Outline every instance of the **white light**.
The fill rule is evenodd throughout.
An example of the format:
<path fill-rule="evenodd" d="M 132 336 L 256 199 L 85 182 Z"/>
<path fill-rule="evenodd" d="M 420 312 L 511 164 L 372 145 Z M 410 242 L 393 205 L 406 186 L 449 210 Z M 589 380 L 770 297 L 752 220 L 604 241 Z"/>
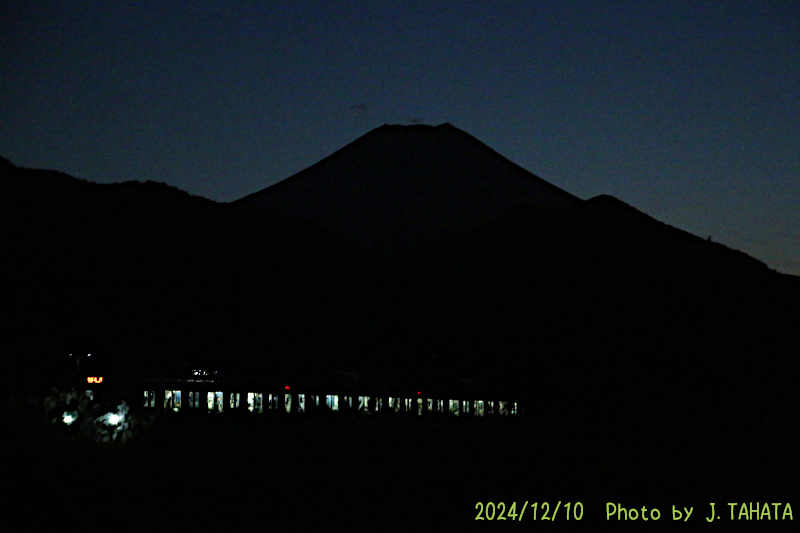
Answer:
<path fill-rule="evenodd" d="M 71 425 L 76 419 L 76 418 L 72 413 L 68 412 L 64 412 L 63 417 L 63 422 L 67 424 L 67 425 Z"/>
<path fill-rule="evenodd" d="M 123 417 L 115 413 L 109 413 L 108 416 L 107 420 L 110 425 L 117 425 L 121 422 L 122 418 Z"/>

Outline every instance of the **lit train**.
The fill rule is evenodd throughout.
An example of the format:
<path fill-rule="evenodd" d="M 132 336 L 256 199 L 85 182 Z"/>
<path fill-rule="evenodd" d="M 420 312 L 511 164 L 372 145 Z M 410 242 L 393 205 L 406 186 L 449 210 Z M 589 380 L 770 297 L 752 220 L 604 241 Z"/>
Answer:
<path fill-rule="evenodd" d="M 147 420 L 146 413 L 173 417 L 212 416 L 233 417 L 290 415 L 300 417 L 358 415 L 424 417 L 466 417 L 478 419 L 486 417 L 514 417 L 524 414 L 523 401 L 511 394 L 501 394 L 468 380 L 444 379 L 420 381 L 414 379 L 387 381 L 368 378 L 352 372 L 328 372 L 301 379 L 283 379 L 231 374 L 197 365 L 187 365 L 169 377 L 140 379 L 111 372 L 94 364 L 88 365 L 88 356 L 76 358 L 76 368 L 54 393 L 46 399 L 48 421 L 55 422 L 60 419 L 72 430 L 89 427 L 102 432 L 102 439 L 125 437 L 136 422 Z"/>
<path fill-rule="evenodd" d="M 280 381 L 268 378 L 255 378 L 251 376 L 230 376 L 218 371 L 200 367 L 186 367 L 181 377 L 150 379 L 146 380 L 141 391 L 141 404 L 145 409 L 176 413 L 213 413 L 219 415 L 238 413 L 265 413 L 305 415 L 320 414 L 341 414 L 476 417 L 512 416 L 524 414 L 524 408 L 518 398 L 507 395 L 501 396 L 466 380 L 451 380 L 446 385 L 417 387 L 406 384 L 377 384 L 354 373 L 337 372 L 321 377 Z"/>

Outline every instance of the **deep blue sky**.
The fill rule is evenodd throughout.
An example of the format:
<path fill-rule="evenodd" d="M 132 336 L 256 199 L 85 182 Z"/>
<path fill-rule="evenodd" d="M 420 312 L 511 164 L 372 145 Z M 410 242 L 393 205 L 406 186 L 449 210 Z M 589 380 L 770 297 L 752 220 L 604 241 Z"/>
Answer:
<path fill-rule="evenodd" d="M 677 1 L 568 0 L 529 2 L 396 2 L 265 1 L 119 2 L 5 0 L 0 11 L 0 154 L 20 166 L 57 169 L 96 182 L 157 180 L 218 201 L 232 201 L 288 177 L 382 124 L 452 123 L 546 180 L 582 198 L 609 193 L 667 223 L 751 254 L 777 270 L 800 275 L 800 2 L 795 0 Z"/>

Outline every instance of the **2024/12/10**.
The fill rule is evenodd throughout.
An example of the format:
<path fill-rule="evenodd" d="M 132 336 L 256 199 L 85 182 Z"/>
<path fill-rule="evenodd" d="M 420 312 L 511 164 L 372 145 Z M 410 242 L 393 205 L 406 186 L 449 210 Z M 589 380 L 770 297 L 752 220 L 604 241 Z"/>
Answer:
<path fill-rule="evenodd" d="M 484 505 L 481 501 L 474 507 L 479 510 L 475 520 L 508 520 L 506 519 L 521 521 L 528 506 L 528 501 L 525 501 L 521 511 L 517 514 L 517 503 L 513 501 L 506 514 L 506 506 L 504 502 L 500 502 L 496 505 L 492 502 L 488 502 Z M 549 502 L 543 502 L 540 509 L 545 512 L 541 518 L 537 518 L 538 502 L 529 504 L 533 511 L 533 520 L 555 520 L 559 509 L 561 506 L 561 500 L 556 505 L 551 517 L 549 514 L 550 508 Z M 563 505 L 566 509 L 566 519 L 571 520 L 570 511 L 572 512 L 572 519 L 577 520 L 581 520 L 583 516 L 583 506 L 581 502 L 567 502 Z"/>

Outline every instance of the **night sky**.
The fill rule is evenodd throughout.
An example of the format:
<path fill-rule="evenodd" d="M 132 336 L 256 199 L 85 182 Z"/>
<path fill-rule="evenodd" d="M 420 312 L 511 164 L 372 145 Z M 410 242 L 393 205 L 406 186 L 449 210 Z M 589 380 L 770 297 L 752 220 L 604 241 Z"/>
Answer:
<path fill-rule="evenodd" d="M 800 275 L 800 2 L 793 0 L 749 1 L 667 1 L 413 2 L 277 2 L 114 2 L 6 0 L 0 10 L 0 154 L 20 166 L 55 169 L 100 183 L 156 180 L 217 201 L 231 201 L 287 178 L 382 124 L 454 124 L 533 173 L 583 199 L 609 193 L 662 221 L 753 255 L 777 270 Z"/>

